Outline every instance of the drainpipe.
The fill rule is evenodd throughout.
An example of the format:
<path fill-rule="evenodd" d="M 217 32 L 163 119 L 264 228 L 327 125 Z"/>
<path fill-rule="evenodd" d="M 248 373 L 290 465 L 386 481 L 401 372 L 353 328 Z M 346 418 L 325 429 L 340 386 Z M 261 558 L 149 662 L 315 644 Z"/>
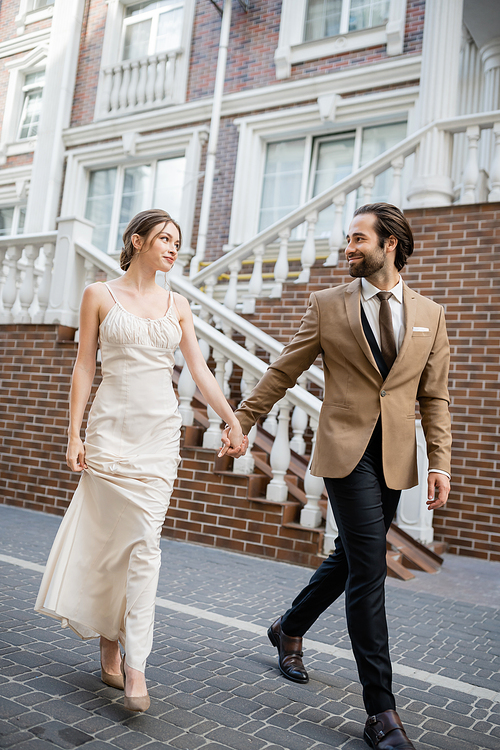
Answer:
<path fill-rule="evenodd" d="M 215 164 L 220 122 L 221 108 L 226 69 L 227 55 L 231 18 L 232 0 L 224 0 L 217 67 L 212 111 L 205 172 L 205 176 L 200 215 L 196 252 L 191 261 L 190 270 L 190 276 L 194 275 L 199 271 L 199 266 L 205 255 L 206 244 L 215 170 Z"/>

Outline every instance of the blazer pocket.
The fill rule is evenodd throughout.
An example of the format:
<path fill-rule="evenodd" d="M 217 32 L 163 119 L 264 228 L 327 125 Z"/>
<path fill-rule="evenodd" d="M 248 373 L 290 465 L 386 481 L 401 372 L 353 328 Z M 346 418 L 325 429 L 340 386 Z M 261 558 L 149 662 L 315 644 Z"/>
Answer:
<path fill-rule="evenodd" d="M 412 331 L 412 338 L 429 337 L 434 334 L 433 333 L 432 331 Z"/>
<path fill-rule="evenodd" d="M 341 404 L 328 402 L 328 403 L 323 402 L 321 409 L 321 411 L 323 411 L 327 409 L 336 409 L 349 410 L 350 406 L 344 403 Z"/>

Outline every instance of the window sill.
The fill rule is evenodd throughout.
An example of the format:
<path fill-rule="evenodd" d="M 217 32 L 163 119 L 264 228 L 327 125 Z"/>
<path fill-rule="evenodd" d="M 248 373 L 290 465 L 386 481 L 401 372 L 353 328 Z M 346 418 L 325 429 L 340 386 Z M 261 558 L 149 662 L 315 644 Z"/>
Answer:
<path fill-rule="evenodd" d="M 0 164 L 5 164 L 8 157 L 20 155 L 34 152 L 36 144 L 36 136 L 34 137 L 25 139 L 11 143 L 5 143 L 0 145 Z"/>
<path fill-rule="evenodd" d="M 332 37 L 328 37 L 283 48 L 278 48 L 275 53 L 276 77 L 282 79 L 290 77 L 291 73 L 291 66 L 295 64 L 309 61 L 353 51 L 388 44 L 388 34 L 387 25 L 384 25 Z M 398 52 L 392 54 L 399 54 Z"/>
<path fill-rule="evenodd" d="M 26 31 L 26 26 L 41 21 L 52 18 L 54 11 L 54 6 L 47 6 L 47 7 L 25 13 L 18 15 L 15 20 L 17 29 L 17 35 L 23 35 Z"/>

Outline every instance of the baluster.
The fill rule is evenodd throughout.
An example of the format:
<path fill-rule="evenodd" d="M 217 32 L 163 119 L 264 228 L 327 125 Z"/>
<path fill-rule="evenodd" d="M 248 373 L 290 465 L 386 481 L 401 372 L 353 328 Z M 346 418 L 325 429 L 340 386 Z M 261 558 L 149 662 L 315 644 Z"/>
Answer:
<path fill-rule="evenodd" d="M 315 447 L 318 424 L 318 420 L 311 418 L 311 428 L 313 432 L 311 455 L 304 479 L 304 488 L 307 500 L 307 503 L 301 511 L 300 518 L 301 525 L 308 528 L 317 528 L 321 523 L 322 519 L 322 515 L 319 503 L 324 487 L 324 483 L 322 477 L 313 476 L 310 471 L 312 461 Z"/>
<path fill-rule="evenodd" d="M 158 103 L 163 101 L 165 97 L 165 91 L 166 63 L 167 53 L 162 53 L 158 55 L 157 62 L 157 66 L 155 88 L 154 90 L 155 100 Z"/>
<path fill-rule="evenodd" d="M 270 298 L 280 298 L 282 294 L 283 286 L 287 279 L 289 270 L 288 253 L 288 242 L 291 232 L 288 228 L 279 233 L 280 241 L 280 247 L 278 257 L 274 269 L 274 277 L 275 283 L 270 294 Z"/>
<path fill-rule="evenodd" d="M 477 156 L 478 143 L 480 136 L 480 130 L 479 126 L 471 126 L 466 129 L 466 134 L 468 142 L 468 151 L 466 164 L 463 175 L 463 188 L 461 200 L 461 204 L 469 204 L 475 202 L 475 191 L 479 177 L 478 154 Z"/>
<path fill-rule="evenodd" d="M 48 305 L 52 278 L 53 263 L 55 252 L 55 243 L 48 243 L 44 245 L 43 250 L 44 262 L 42 274 L 37 293 L 38 307 L 39 309 L 35 317 L 33 322 L 38 323 L 43 323 L 46 309 Z"/>
<path fill-rule="evenodd" d="M 335 207 L 335 213 L 334 222 L 329 240 L 329 255 L 324 264 L 325 267 L 338 266 L 339 251 L 344 243 L 343 216 L 345 201 L 345 194 L 342 193 L 333 199 L 333 203 Z"/>
<path fill-rule="evenodd" d="M 261 295 L 262 289 L 262 275 L 263 257 L 265 249 L 265 246 L 261 244 L 254 249 L 254 264 L 252 274 L 249 282 L 247 294 L 243 295 L 243 301 L 242 314 L 253 314 L 255 311 L 255 300 Z"/>
<path fill-rule="evenodd" d="M 97 274 L 98 269 L 91 260 L 85 258 L 84 265 L 85 273 L 85 277 L 84 286 L 86 287 L 91 284 L 95 282 Z"/>
<path fill-rule="evenodd" d="M 7 275 L 5 268 L 5 264 L 6 256 L 8 249 L 7 247 L 0 247 L 0 320 L 1 322 L 3 310 L 4 312 L 2 299 L 3 295 L 3 290 Z"/>
<path fill-rule="evenodd" d="M 203 448 L 218 449 L 221 445 L 221 418 L 210 405 L 207 405 L 207 414 L 209 421 L 209 427 L 205 432 L 203 438 Z M 222 391 L 224 385 L 224 371 L 226 359 L 225 355 L 214 349 L 213 354 L 215 362 L 215 377 Z"/>
<path fill-rule="evenodd" d="M 233 364 L 232 360 L 228 359 L 225 364 L 224 371 L 223 393 L 226 399 L 229 400 L 231 396 L 231 389 L 230 380 L 232 375 L 233 369 Z M 230 338 L 232 337 L 228 336 Z"/>
<path fill-rule="evenodd" d="M 35 271 L 34 267 L 35 261 L 39 254 L 41 248 L 34 245 L 27 245 L 24 249 L 24 277 L 19 289 L 19 302 L 21 307 L 21 311 L 16 317 L 16 322 L 23 323 L 31 323 L 31 317 L 28 311 L 32 304 L 35 294 Z"/>
<path fill-rule="evenodd" d="M 184 362 L 178 382 L 179 411 L 182 418 L 182 424 L 185 426 L 190 426 L 193 424 L 194 416 L 194 412 L 191 406 L 192 399 L 196 390 L 196 384 L 193 379 L 186 363 Z"/>
<path fill-rule="evenodd" d="M 276 435 L 270 455 L 270 461 L 273 477 L 267 487 L 266 496 L 268 500 L 279 502 L 286 501 L 288 494 L 288 489 L 285 478 L 290 462 L 291 455 L 290 451 L 288 434 L 290 413 L 290 404 L 286 399 L 282 399 L 278 404 L 279 408 L 278 427 Z"/>
<path fill-rule="evenodd" d="M 257 427 L 255 424 L 248 433 L 248 447 L 245 455 L 233 460 L 233 473 L 250 474 L 254 471 L 254 459 L 251 452 L 257 433 Z M 246 399 L 250 394 L 257 381 L 257 379 L 247 370 L 243 369 L 241 384 L 241 389 L 242 401 Z M 250 338 L 245 338 L 245 347 L 250 354 L 255 354 L 256 344 Z"/>
<path fill-rule="evenodd" d="M 106 116 L 109 112 L 111 108 L 110 100 L 112 87 L 113 83 L 113 67 L 103 70 L 102 93 L 100 106 L 100 110 L 101 116 Z"/>
<path fill-rule="evenodd" d="M 177 56 L 177 53 L 174 52 L 169 55 L 166 61 L 165 68 L 165 99 L 169 100 L 173 99 L 175 76 Z"/>
<path fill-rule="evenodd" d="M 404 164 L 404 156 L 399 156 L 390 163 L 393 170 L 392 177 L 392 184 L 388 199 L 388 203 L 401 208 L 402 202 L 402 194 L 401 175 Z"/>
<path fill-rule="evenodd" d="M 224 306 L 233 311 L 235 310 L 237 303 L 238 289 L 237 291 L 238 279 L 238 274 L 241 267 L 241 262 L 237 260 L 229 264 L 230 278 L 224 300 Z"/>
<path fill-rule="evenodd" d="M 146 104 L 153 104 L 154 100 L 154 96 L 156 73 L 156 57 L 152 57 L 148 59 L 147 77 L 146 90 Z"/>
<path fill-rule="evenodd" d="M 324 539 L 323 550 L 324 555 L 329 555 L 335 548 L 335 541 L 338 536 L 338 531 L 331 505 L 328 501 L 327 510 Z"/>
<path fill-rule="evenodd" d="M 490 184 L 491 190 L 488 199 L 489 202 L 496 202 L 500 201 L 500 122 L 496 122 L 493 128 L 494 138 L 494 153 L 490 173 Z"/>
<path fill-rule="evenodd" d="M 265 429 L 268 433 L 274 437 L 276 436 L 278 427 L 278 422 L 277 418 L 279 409 L 279 405 L 275 404 L 270 411 L 262 425 L 263 429 Z M 277 357 L 270 355 L 269 360 L 270 365 Z"/>
<path fill-rule="evenodd" d="M 298 277 L 294 283 L 308 283 L 310 276 L 310 269 L 314 264 L 316 259 L 315 236 L 315 228 L 318 218 L 318 211 L 313 211 L 306 216 L 307 230 L 306 239 L 303 246 L 301 254 L 301 263 L 302 269 Z"/>
<path fill-rule="evenodd" d="M 308 422 L 308 415 L 300 406 L 296 406 L 293 410 L 291 423 L 293 434 L 290 444 L 290 448 L 300 455 L 304 455 L 305 453 L 306 447 L 304 439 L 304 435 Z M 298 384 L 305 389 L 307 380 L 306 376 L 301 376 L 298 380 Z"/>
<path fill-rule="evenodd" d="M 124 61 L 122 64 L 123 71 L 122 76 L 122 82 L 120 87 L 119 98 L 119 106 L 120 110 L 125 110 L 128 105 L 128 100 L 130 84 L 131 74 L 131 66 L 129 61 Z"/>
<path fill-rule="evenodd" d="M 130 63 L 131 70 L 130 75 L 130 79 L 127 92 L 127 101 L 126 103 L 127 109 L 131 110 L 135 108 L 137 100 L 137 92 L 139 77 L 139 61 L 135 60 Z"/>
<path fill-rule="evenodd" d="M 119 98 L 121 86 L 122 76 L 122 68 L 121 64 L 120 64 L 113 67 L 113 82 L 111 91 L 110 96 L 110 112 L 113 114 L 117 113 L 119 105 Z"/>
<path fill-rule="evenodd" d="M 146 101 L 146 88 L 147 84 L 148 64 L 148 59 L 146 58 L 139 61 L 140 66 L 139 75 L 139 79 L 137 91 L 137 101 L 138 105 L 144 105 Z"/>
<path fill-rule="evenodd" d="M 375 178 L 373 174 L 363 179 L 361 183 L 363 190 L 362 200 L 364 205 L 371 203 L 372 194 L 375 182 Z"/>
<path fill-rule="evenodd" d="M 9 323 L 13 321 L 12 309 L 16 301 L 20 282 L 21 273 L 18 267 L 18 262 L 22 254 L 22 247 L 11 246 L 7 251 L 6 262 L 9 269 L 3 291 L 3 302 L 4 312 L 2 318 L 2 322 Z"/>

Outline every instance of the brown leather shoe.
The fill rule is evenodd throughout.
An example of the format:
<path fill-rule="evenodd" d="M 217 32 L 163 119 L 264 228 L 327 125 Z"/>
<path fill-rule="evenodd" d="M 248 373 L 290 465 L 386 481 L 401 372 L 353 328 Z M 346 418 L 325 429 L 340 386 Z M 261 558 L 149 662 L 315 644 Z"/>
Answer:
<path fill-rule="evenodd" d="M 365 725 L 364 734 L 364 740 L 370 747 L 379 750 L 415 750 L 414 746 L 408 738 L 397 712 L 393 710 L 388 710 L 369 717 L 368 718 Z"/>
<path fill-rule="evenodd" d="M 302 637 L 290 637 L 283 633 L 281 629 L 281 616 L 271 625 L 267 632 L 270 641 L 278 650 L 279 664 L 279 668 L 282 674 L 287 678 L 295 682 L 305 684 L 310 680 L 302 661 Z"/>

